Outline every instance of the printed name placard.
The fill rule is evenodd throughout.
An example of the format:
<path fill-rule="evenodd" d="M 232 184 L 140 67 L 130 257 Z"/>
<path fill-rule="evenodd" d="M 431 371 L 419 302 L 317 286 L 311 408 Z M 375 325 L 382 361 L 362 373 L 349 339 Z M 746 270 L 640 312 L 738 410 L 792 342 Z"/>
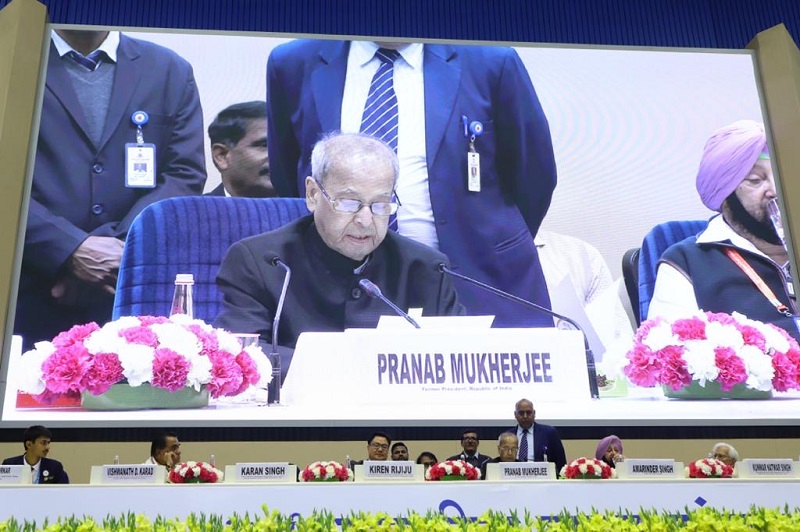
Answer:
<path fill-rule="evenodd" d="M 744 459 L 743 465 L 738 465 L 737 469 L 739 473 L 739 478 L 789 477 L 790 478 L 797 476 L 797 470 L 795 466 L 795 462 L 791 459 Z"/>
<path fill-rule="evenodd" d="M 365 460 L 363 465 L 356 465 L 357 472 L 355 480 L 374 481 L 378 480 L 383 481 L 411 481 L 418 480 L 418 467 L 416 463 L 411 461 L 375 461 Z"/>
<path fill-rule="evenodd" d="M 634 479 L 639 478 L 666 478 L 671 479 L 683 477 L 683 464 L 675 461 L 674 459 L 630 459 L 626 458 L 624 462 L 618 463 L 616 466 L 618 477 Z"/>
<path fill-rule="evenodd" d="M 22 465 L 2 465 L 0 468 L 0 485 L 31 484 L 30 468 Z"/>
<path fill-rule="evenodd" d="M 555 480 L 556 476 L 555 471 L 555 464 L 548 462 L 503 462 L 487 464 L 486 480 L 513 481 Z"/>
<path fill-rule="evenodd" d="M 261 463 L 238 463 L 234 465 L 226 467 L 225 478 L 226 482 L 296 482 L 297 476 L 297 466 L 285 462 L 265 462 Z"/>
<path fill-rule="evenodd" d="M 164 482 L 164 468 L 158 465 L 142 464 L 116 464 L 114 465 L 103 465 L 101 483 L 106 484 L 155 484 Z"/>
<path fill-rule="evenodd" d="M 569 401 L 590 397 L 584 343 L 580 332 L 547 328 L 529 329 L 483 329 L 464 331 L 415 329 L 401 332 L 364 329 L 353 329 L 338 333 L 304 333 L 300 335 L 289 372 L 282 390 L 282 398 L 290 405 L 315 405 L 319 403 L 343 405 L 395 405 L 399 403 L 427 408 L 431 403 L 462 408 L 465 401 L 480 401 L 484 404 L 508 405 L 532 393 L 542 394 L 554 401 Z M 337 382 L 337 392 L 333 398 L 326 386 L 308 385 L 319 382 Z"/>

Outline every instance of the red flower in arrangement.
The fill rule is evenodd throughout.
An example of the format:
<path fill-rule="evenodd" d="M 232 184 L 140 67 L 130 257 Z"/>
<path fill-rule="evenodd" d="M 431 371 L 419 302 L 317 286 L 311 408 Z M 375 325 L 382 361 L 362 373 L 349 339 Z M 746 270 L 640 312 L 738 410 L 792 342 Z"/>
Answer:
<path fill-rule="evenodd" d="M 115 384 L 124 381 L 133 389 L 147 382 L 153 387 L 175 392 L 184 388 L 200 389 L 205 386 L 213 398 L 239 395 L 254 387 L 264 390 L 272 378 L 272 365 L 259 346 L 242 347 L 234 335 L 183 315 L 170 318 L 146 316 L 138 317 L 123 317 L 99 327 L 94 323 L 76 326 L 56 336 L 52 342 L 39 342 L 21 357 L 19 391 L 32 395 L 40 402 L 47 404 L 67 395 L 72 396 L 87 392 L 96 396 L 105 393 Z"/>
<path fill-rule="evenodd" d="M 609 465 L 602 461 L 591 458 L 582 457 L 577 459 L 562 467 L 559 476 L 562 479 L 609 479 L 615 477 L 615 472 Z"/>
<path fill-rule="evenodd" d="M 444 479 L 449 479 L 478 480 L 481 476 L 480 470 L 465 461 L 459 460 L 448 460 L 434 464 L 425 471 L 425 480 L 436 481 L 440 481 Z"/>
<path fill-rule="evenodd" d="M 761 391 L 800 389 L 800 347 L 795 339 L 781 328 L 753 320 L 737 313 L 730 314 L 706 312 L 695 316 L 669 321 L 661 317 L 645 321 L 635 334 L 634 343 L 626 355 L 628 363 L 622 370 L 633 385 L 644 387 L 663 385 L 677 391 L 696 382 L 703 388 L 709 382 L 718 382 L 721 390 L 728 392 L 738 385 L 743 385 L 750 389 Z"/>
<path fill-rule="evenodd" d="M 200 462 L 188 461 L 176 465 L 169 473 L 168 479 L 170 483 L 176 484 L 199 483 L 216 483 L 222 480 L 224 476 L 223 472 L 210 464 L 205 462 Z"/>
<path fill-rule="evenodd" d="M 300 477 L 303 482 L 327 481 L 338 481 L 343 482 L 353 479 L 353 473 L 350 469 L 335 461 L 318 461 L 310 464 L 302 471 Z"/>
<path fill-rule="evenodd" d="M 690 463 L 686 470 L 689 478 L 732 478 L 734 471 L 732 467 L 716 459 L 710 458 L 706 458 Z"/>

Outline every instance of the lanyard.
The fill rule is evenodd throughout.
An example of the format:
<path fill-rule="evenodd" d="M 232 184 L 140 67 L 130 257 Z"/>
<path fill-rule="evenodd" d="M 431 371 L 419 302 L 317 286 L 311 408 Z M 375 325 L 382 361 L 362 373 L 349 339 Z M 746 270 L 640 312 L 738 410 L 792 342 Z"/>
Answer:
<path fill-rule="evenodd" d="M 774 293 L 765 282 L 755 271 L 752 267 L 741 255 L 738 251 L 730 247 L 726 247 L 724 251 L 729 258 L 744 272 L 761 292 L 775 308 L 780 313 L 791 318 L 792 314 L 787 306 L 780 302 Z"/>

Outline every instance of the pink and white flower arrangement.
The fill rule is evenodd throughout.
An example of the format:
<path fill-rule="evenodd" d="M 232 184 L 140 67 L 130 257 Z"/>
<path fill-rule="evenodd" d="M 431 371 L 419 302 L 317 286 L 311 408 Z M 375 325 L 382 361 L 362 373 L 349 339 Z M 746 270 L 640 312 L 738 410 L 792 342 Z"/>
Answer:
<path fill-rule="evenodd" d="M 784 330 L 774 325 L 752 320 L 738 313 L 730 314 L 706 312 L 698 315 L 671 321 L 659 317 L 643 322 L 635 334 L 633 347 L 625 354 L 628 362 L 623 371 L 633 384 L 642 387 L 667 386 L 676 391 L 688 386 L 695 380 L 702 388 L 709 382 L 718 382 L 722 391 L 729 391 L 738 384 L 743 384 L 748 388 L 761 391 L 800 389 L 800 348 L 796 340 Z"/>
<path fill-rule="evenodd" d="M 466 480 L 478 480 L 481 476 L 481 471 L 477 468 L 465 461 L 461 460 L 449 460 L 440 462 L 434 464 L 425 471 L 425 480 L 432 481 L 439 481 L 446 477 L 462 477 Z"/>
<path fill-rule="evenodd" d="M 690 478 L 731 478 L 734 473 L 734 469 L 730 466 L 714 458 L 706 458 L 691 463 L 685 469 L 686 475 Z"/>
<path fill-rule="evenodd" d="M 174 392 L 188 386 L 198 391 L 205 385 L 213 398 L 238 395 L 252 387 L 266 388 L 272 378 L 272 367 L 268 358 L 258 346 L 242 347 L 233 334 L 184 315 L 176 315 L 170 318 L 146 316 L 120 318 L 101 327 L 94 323 L 79 325 L 59 334 L 51 341 L 39 342 L 21 357 L 19 391 L 33 395 L 38 401 L 48 404 L 59 397 L 87 392 L 93 395 L 102 395 L 115 384 L 124 381 L 133 388 L 146 384 Z"/>
<path fill-rule="evenodd" d="M 303 482 L 324 481 L 341 481 L 341 482 L 353 480 L 353 471 L 338 462 L 332 461 L 318 461 L 310 464 L 302 471 L 300 477 Z"/>
<path fill-rule="evenodd" d="M 224 477 L 224 473 L 210 464 L 205 462 L 188 461 L 176 465 L 169 473 L 168 478 L 169 482 L 175 484 L 200 483 L 216 483 L 222 481 Z"/>
<path fill-rule="evenodd" d="M 562 479 L 608 479 L 616 477 L 616 471 L 603 461 L 592 458 L 581 457 L 562 467 L 559 476 Z"/>

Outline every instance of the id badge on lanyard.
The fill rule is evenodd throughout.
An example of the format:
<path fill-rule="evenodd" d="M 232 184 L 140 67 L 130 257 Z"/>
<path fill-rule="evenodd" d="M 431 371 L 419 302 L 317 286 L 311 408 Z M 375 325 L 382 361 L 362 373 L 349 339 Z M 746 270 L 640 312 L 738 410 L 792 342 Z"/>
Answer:
<path fill-rule="evenodd" d="M 125 143 L 125 185 L 130 188 L 154 188 L 156 184 L 156 146 L 151 143 L 144 143 L 143 127 L 149 120 L 148 114 L 143 111 L 136 111 L 131 115 L 131 120 L 137 128 L 136 133 L 136 143 Z"/>

